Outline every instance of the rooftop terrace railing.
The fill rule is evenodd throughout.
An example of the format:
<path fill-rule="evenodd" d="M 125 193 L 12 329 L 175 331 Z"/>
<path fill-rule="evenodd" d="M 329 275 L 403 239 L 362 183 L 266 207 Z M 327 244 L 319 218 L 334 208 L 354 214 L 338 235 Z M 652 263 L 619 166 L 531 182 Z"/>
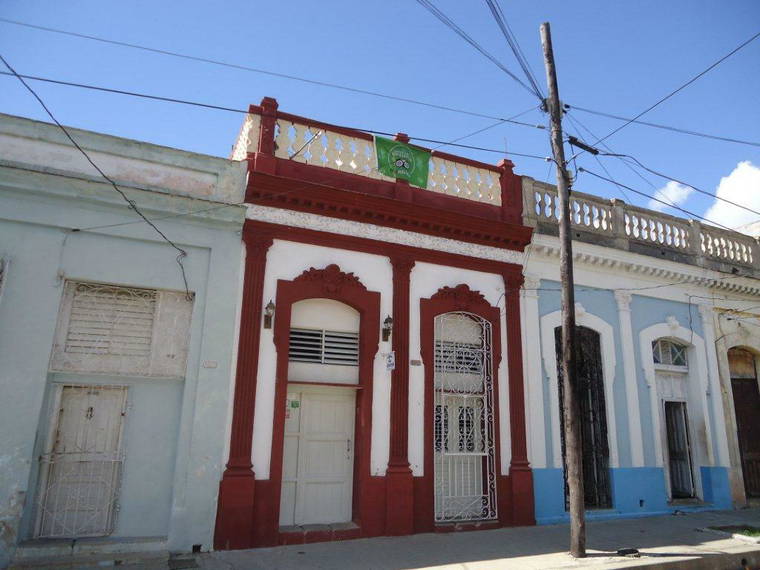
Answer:
<path fill-rule="evenodd" d="M 233 149 L 231 159 L 242 160 L 258 152 L 302 164 L 320 167 L 389 183 L 397 183 L 396 179 L 378 172 L 373 136 L 363 131 L 328 124 L 279 111 L 276 100 L 265 98 L 260 106 L 251 105 L 249 114 Z M 427 188 L 419 190 L 459 198 L 500 208 L 509 205 L 518 211 L 521 205 L 519 181 L 512 173 L 513 163 L 507 159 L 493 165 L 438 151 L 432 149 Z M 408 142 L 404 134 L 398 134 L 395 139 Z"/>
<path fill-rule="evenodd" d="M 574 238 L 636 252 L 702 266 L 712 266 L 718 270 L 731 270 L 729 266 L 743 266 L 755 274 L 760 274 L 760 246 L 757 239 L 744 234 L 634 206 L 617 199 L 610 200 L 574 191 L 570 199 L 571 221 L 575 233 Z M 528 177 L 523 177 L 523 219 L 525 224 L 534 227 L 540 233 L 556 234 L 559 215 L 557 190 L 555 186 L 543 183 Z"/>

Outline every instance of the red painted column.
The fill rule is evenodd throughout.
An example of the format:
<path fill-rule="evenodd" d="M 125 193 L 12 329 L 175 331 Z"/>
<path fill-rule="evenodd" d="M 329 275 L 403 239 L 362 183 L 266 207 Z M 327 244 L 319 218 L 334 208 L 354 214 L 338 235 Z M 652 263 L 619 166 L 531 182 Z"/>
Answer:
<path fill-rule="evenodd" d="M 258 145 L 258 149 L 254 156 L 254 163 L 256 171 L 272 174 L 276 174 L 275 141 L 278 104 L 275 98 L 264 97 L 261 102 L 260 106 L 261 110 L 261 119 Z"/>
<path fill-rule="evenodd" d="M 503 273 L 505 289 L 506 329 L 508 349 L 507 360 L 509 375 L 509 398 L 512 453 L 509 473 L 512 493 L 512 525 L 535 525 L 533 484 L 532 473 L 527 455 L 524 384 L 522 356 L 521 317 L 520 308 L 520 291 L 523 281 L 523 276 L 516 272 Z"/>
<path fill-rule="evenodd" d="M 411 257 L 394 256 L 390 258 L 393 268 L 393 316 L 392 347 L 395 353 L 395 367 L 391 375 L 390 453 L 386 477 L 386 535 L 402 535 L 411 534 L 414 530 L 414 511 L 413 478 L 408 458 L 408 413 L 409 391 L 409 321 L 410 299 L 410 274 L 415 262 Z"/>
<path fill-rule="evenodd" d="M 251 548 L 253 531 L 255 475 L 252 469 L 251 456 L 256 385 L 262 317 L 263 289 L 267 253 L 273 242 L 272 237 L 244 228 L 243 239 L 246 246 L 246 254 L 239 340 L 229 458 L 220 485 L 214 544 L 215 549 L 232 549 Z"/>
<path fill-rule="evenodd" d="M 507 159 L 503 159 L 497 164 L 502 171 L 500 175 L 501 197 L 501 206 L 502 210 L 501 215 L 502 220 L 511 223 L 521 224 L 522 210 L 522 187 L 521 178 L 513 174 L 514 163 Z"/>

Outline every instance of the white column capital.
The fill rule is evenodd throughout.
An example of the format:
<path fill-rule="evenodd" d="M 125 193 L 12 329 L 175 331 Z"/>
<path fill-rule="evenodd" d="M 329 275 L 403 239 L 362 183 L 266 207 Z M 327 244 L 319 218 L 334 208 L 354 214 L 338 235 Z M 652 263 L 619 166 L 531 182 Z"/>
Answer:
<path fill-rule="evenodd" d="M 626 311 L 630 310 L 630 303 L 632 299 L 632 295 L 629 291 L 621 290 L 615 290 L 614 295 L 617 302 L 618 310 L 621 311 Z"/>
<path fill-rule="evenodd" d="M 525 275 L 524 278 L 522 293 L 524 297 L 538 298 L 538 289 L 540 286 L 540 278 L 536 276 L 530 275 Z"/>
<path fill-rule="evenodd" d="M 712 317 L 715 308 L 711 305 L 706 303 L 698 303 L 697 306 L 700 314 L 704 321 Z"/>

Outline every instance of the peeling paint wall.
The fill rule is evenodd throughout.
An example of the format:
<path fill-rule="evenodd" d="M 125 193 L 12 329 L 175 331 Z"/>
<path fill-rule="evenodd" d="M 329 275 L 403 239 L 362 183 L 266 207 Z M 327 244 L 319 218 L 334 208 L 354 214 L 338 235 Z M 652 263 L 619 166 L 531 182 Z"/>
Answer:
<path fill-rule="evenodd" d="M 124 440 L 126 459 L 115 537 L 164 536 L 171 550 L 190 550 L 193 544 L 211 545 L 231 388 L 230 384 L 244 209 L 208 200 L 240 203 L 244 192 L 245 164 L 74 130 L 73 135 L 117 181 L 146 214 L 155 218 L 162 231 L 189 253 L 184 261 L 189 287 L 195 293 L 186 370 L 183 378 L 164 379 L 49 372 L 49 360 L 65 279 L 180 291 L 185 287 L 175 258 L 177 252 L 131 212 L 112 187 L 86 172 L 79 157 L 64 142 L 56 126 L 0 114 L 0 257 L 11 260 L 0 305 L 0 482 L 0 568 L 10 559 L 18 542 L 32 537 L 37 492 L 38 458 L 48 434 L 52 393 L 59 382 L 127 384 L 129 391 Z"/>

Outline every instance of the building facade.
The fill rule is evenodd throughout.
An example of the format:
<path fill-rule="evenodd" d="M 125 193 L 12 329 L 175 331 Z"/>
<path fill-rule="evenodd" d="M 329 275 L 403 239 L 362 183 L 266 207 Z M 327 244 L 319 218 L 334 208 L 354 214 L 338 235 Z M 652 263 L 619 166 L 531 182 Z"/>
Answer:
<path fill-rule="evenodd" d="M 247 217 L 244 229 L 246 252 L 237 372 L 228 462 L 220 485 L 215 548 L 234 548 L 472 527 L 533 524 L 532 477 L 526 454 L 519 294 L 523 253 L 531 232 L 521 224 L 521 186 L 508 160 L 494 166 L 433 151 L 427 190 L 377 173 L 372 136 L 285 113 L 269 98 L 252 107 L 232 156 L 248 162 Z"/>
<path fill-rule="evenodd" d="M 758 496 L 758 439 L 760 399 L 757 382 L 760 287 L 760 251 L 757 240 L 750 236 L 573 191 L 572 210 L 579 382 L 582 386 L 585 497 L 589 518 L 630 517 L 702 509 L 724 509 L 746 504 L 747 497 Z M 563 449 L 556 352 L 560 322 L 556 187 L 524 177 L 525 223 L 534 228 L 522 299 L 530 460 L 534 476 L 536 519 L 539 524 L 566 520 L 562 463 Z"/>
<path fill-rule="evenodd" d="M 244 164 L 75 129 L 70 134 L 133 202 L 184 252 L 182 273 L 176 259 L 179 253 L 131 210 L 114 188 L 101 177 L 55 125 L 0 114 L 0 362 L 0 567 L 15 557 L 96 552 L 114 538 L 121 549 L 168 551 L 211 548 L 217 484 L 222 468 L 233 359 L 243 218 Z"/>

